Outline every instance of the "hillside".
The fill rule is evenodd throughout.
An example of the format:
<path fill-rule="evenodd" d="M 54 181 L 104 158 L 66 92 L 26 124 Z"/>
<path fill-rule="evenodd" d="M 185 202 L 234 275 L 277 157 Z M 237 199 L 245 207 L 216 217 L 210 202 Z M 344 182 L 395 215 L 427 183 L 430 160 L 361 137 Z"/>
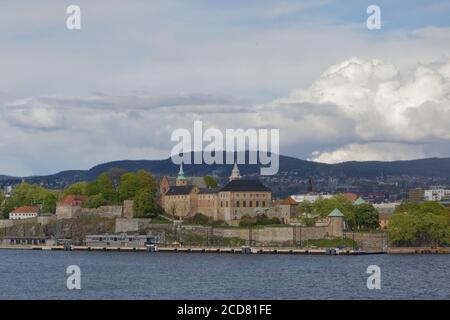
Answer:
<path fill-rule="evenodd" d="M 434 158 L 405 161 L 383 162 L 376 161 L 364 162 L 347 162 L 336 164 L 326 164 L 313 162 L 280 155 L 280 166 L 279 175 L 294 175 L 300 178 L 317 177 L 354 177 L 371 179 L 382 176 L 405 176 L 450 178 L 450 158 Z M 60 172 L 52 175 L 44 176 L 23 177 L 28 181 L 49 184 L 59 182 L 71 183 L 84 180 L 88 181 L 94 179 L 101 173 L 114 169 L 121 169 L 127 171 L 135 171 L 142 169 L 152 172 L 155 176 L 168 175 L 173 176 L 177 174 L 179 167 L 172 163 L 171 158 L 162 160 L 126 160 L 109 162 L 95 166 L 88 170 L 73 170 Z M 227 177 L 231 171 L 232 165 L 202 165 L 184 164 L 185 175 L 191 176 L 214 175 L 221 177 Z M 260 165 L 239 165 L 242 175 L 259 176 Z M 12 181 L 23 178 L 16 177 L 0 176 L 2 181 Z"/>

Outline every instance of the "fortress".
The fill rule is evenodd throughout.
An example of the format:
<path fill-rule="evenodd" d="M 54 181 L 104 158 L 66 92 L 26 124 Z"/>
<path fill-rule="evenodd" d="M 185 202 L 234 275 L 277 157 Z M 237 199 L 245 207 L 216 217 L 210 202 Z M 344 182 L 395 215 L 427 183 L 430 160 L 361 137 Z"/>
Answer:
<path fill-rule="evenodd" d="M 167 214 L 171 216 L 183 218 L 195 215 L 197 213 L 203 214 L 217 221 L 219 220 L 227 222 L 240 220 L 244 215 L 253 216 L 264 213 L 268 214 L 272 209 L 272 191 L 258 180 L 243 179 L 240 174 L 237 164 L 235 164 L 228 182 L 223 188 L 208 188 L 198 179 L 189 179 L 185 177 L 182 164 L 175 182 L 170 178 L 166 176 L 162 178 L 160 183 L 161 205 Z"/>
<path fill-rule="evenodd" d="M 182 164 L 176 178 L 164 176 L 160 183 L 160 202 L 167 215 L 180 218 L 187 218 L 199 213 L 209 217 L 215 221 L 223 221 L 231 225 L 238 225 L 244 215 L 252 217 L 263 214 L 269 217 L 276 217 L 285 223 L 289 223 L 295 212 L 296 203 L 292 203 L 288 201 L 273 201 L 272 196 L 272 191 L 258 180 L 250 179 L 244 179 L 241 175 L 236 163 L 235 163 L 227 184 L 220 188 L 207 188 L 203 179 L 199 177 L 187 178 L 184 173 Z M 336 209 L 314 227 L 303 227 L 299 229 L 282 228 L 277 232 L 284 235 L 288 229 L 290 233 L 286 238 L 291 238 L 300 232 L 305 238 L 317 239 L 328 237 L 342 237 L 344 230 L 344 215 Z M 243 237 L 238 233 L 233 236 Z"/>

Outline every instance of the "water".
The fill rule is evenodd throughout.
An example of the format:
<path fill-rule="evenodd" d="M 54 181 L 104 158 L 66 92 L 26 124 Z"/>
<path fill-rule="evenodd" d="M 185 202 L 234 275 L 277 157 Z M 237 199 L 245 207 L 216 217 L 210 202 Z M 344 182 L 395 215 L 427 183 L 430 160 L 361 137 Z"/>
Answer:
<path fill-rule="evenodd" d="M 404 299 L 450 299 L 450 255 L 381 255 L 359 256 L 252 255 L 226 254 L 90 252 L 33 251 L 0 250 L 0 299 L 221 299 Z M 66 286 L 66 268 L 70 265 L 78 265 L 81 269 L 81 290 L 68 290 Z M 378 265 L 381 269 L 381 290 L 368 290 L 366 285 L 367 277 L 366 270 L 369 265 Z"/>

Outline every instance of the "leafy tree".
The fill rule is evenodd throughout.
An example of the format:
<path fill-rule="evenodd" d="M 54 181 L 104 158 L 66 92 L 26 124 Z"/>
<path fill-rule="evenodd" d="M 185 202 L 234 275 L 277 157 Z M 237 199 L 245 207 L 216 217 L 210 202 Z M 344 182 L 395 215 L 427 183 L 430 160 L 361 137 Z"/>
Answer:
<path fill-rule="evenodd" d="M 117 193 L 113 185 L 112 181 L 107 173 L 104 173 L 99 176 L 97 180 L 97 184 L 99 191 L 99 192 L 108 203 L 112 204 L 117 203 Z"/>
<path fill-rule="evenodd" d="M 362 204 L 355 206 L 354 211 L 353 210 L 355 220 L 356 228 L 360 230 L 373 230 L 379 228 L 379 219 L 377 210 L 373 206 L 369 204 Z"/>
<path fill-rule="evenodd" d="M 137 191 L 139 186 L 138 177 L 133 173 L 126 173 L 121 176 L 120 181 L 118 193 L 119 193 L 119 197 L 120 201 L 133 199 L 136 194 Z"/>
<path fill-rule="evenodd" d="M 80 182 L 71 185 L 64 190 L 63 195 L 63 196 L 74 195 L 86 195 L 87 183 L 85 182 Z"/>
<path fill-rule="evenodd" d="M 115 189 L 117 189 L 119 185 L 122 175 L 126 173 L 126 170 L 125 170 L 121 168 L 111 168 L 107 173 Z"/>
<path fill-rule="evenodd" d="M 369 204 L 355 205 L 343 195 L 338 195 L 330 199 L 320 198 L 314 202 L 305 201 L 297 206 L 298 217 L 305 225 L 310 226 L 314 225 L 319 218 L 323 218 L 325 217 L 336 208 L 340 210 L 344 214 L 346 223 L 351 230 L 371 230 L 379 228 L 378 213 L 374 207 Z"/>
<path fill-rule="evenodd" d="M 11 198 L 5 199 L 2 208 L 2 214 L 3 218 L 8 218 L 11 211 L 18 207 L 23 206 L 42 206 L 42 211 L 50 213 L 54 213 L 56 208 L 56 202 L 60 194 L 58 191 L 50 190 L 37 185 L 32 185 L 28 183 L 22 183 L 14 187 L 13 191 L 13 195 Z"/>
<path fill-rule="evenodd" d="M 417 223 L 414 217 L 407 213 L 397 213 L 392 216 L 389 223 L 389 237 L 391 242 L 398 245 L 411 245 L 416 241 Z"/>
<path fill-rule="evenodd" d="M 256 226 L 260 225 L 261 226 L 266 225 L 281 224 L 281 220 L 275 217 L 271 218 L 264 214 L 260 214 L 255 217 L 251 217 L 247 215 L 242 216 L 240 221 L 239 226 L 244 227 Z"/>
<path fill-rule="evenodd" d="M 196 213 L 194 216 L 186 219 L 186 223 L 188 224 L 201 225 L 205 226 L 209 225 L 213 222 L 212 219 L 205 215 L 201 213 Z"/>
<path fill-rule="evenodd" d="M 425 202 L 420 204 L 409 203 L 403 204 L 397 208 L 390 220 L 389 227 L 390 240 L 394 245 L 401 246 L 443 245 L 450 245 L 450 210 L 444 207 L 440 204 L 436 202 Z"/>
<path fill-rule="evenodd" d="M 95 196 L 101 194 L 103 199 L 105 200 L 107 204 L 118 204 L 118 198 L 117 193 L 109 176 L 108 173 L 102 173 L 97 179 L 87 184 L 86 189 L 86 194 L 89 196 Z"/>
<path fill-rule="evenodd" d="M 160 211 L 156 203 L 156 198 L 155 200 L 154 193 L 149 189 L 142 189 L 137 192 L 134 198 L 134 216 L 138 218 L 151 217 L 155 217 Z"/>
<path fill-rule="evenodd" d="M 98 182 L 99 181 L 95 180 L 90 182 L 86 185 L 86 195 L 91 196 L 98 195 L 100 192 L 99 185 L 98 187 Z"/>
<path fill-rule="evenodd" d="M 55 213 L 56 211 L 56 207 L 58 199 L 58 197 L 56 194 L 52 193 L 48 193 L 43 197 L 42 210 L 45 213 Z"/>
<path fill-rule="evenodd" d="M 156 193 L 157 189 L 157 184 L 154 178 L 151 174 L 144 170 L 139 170 L 136 174 L 138 182 L 138 189 L 140 190 L 145 189 L 149 190 L 152 194 Z"/>
<path fill-rule="evenodd" d="M 204 181 L 205 183 L 207 188 L 217 188 L 218 186 L 218 182 L 211 176 L 206 176 L 204 177 Z"/>
<path fill-rule="evenodd" d="M 88 199 L 83 203 L 83 207 L 88 208 L 97 208 L 101 206 L 106 205 L 107 203 L 106 199 L 104 198 L 102 194 L 99 194 L 88 197 Z"/>

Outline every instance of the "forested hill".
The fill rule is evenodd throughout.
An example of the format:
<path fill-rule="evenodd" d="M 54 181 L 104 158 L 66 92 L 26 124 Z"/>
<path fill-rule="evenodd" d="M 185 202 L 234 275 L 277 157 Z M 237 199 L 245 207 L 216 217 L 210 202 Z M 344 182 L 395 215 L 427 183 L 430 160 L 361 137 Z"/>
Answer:
<path fill-rule="evenodd" d="M 300 178 L 317 177 L 355 177 L 371 179 L 382 176 L 400 176 L 405 175 L 410 176 L 450 178 L 450 158 L 434 158 L 404 161 L 384 162 L 375 161 L 363 162 L 347 162 L 336 164 L 326 164 L 313 162 L 285 156 L 280 156 L 280 165 L 279 174 L 296 176 Z M 113 170 L 134 172 L 140 169 L 146 170 L 157 176 L 166 175 L 175 176 L 180 168 L 169 159 L 160 160 L 128 160 L 116 161 L 100 164 L 88 170 L 73 170 L 60 172 L 52 175 L 44 176 L 20 177 L 0 176 L 0 182 L 12 182 L 24 179 L 30 182 L 48 184 L 65 185 L 80 181 L 89 181 L 94 179 L 103 172 Z M 214 175 L 220 177 L 226 177 L 231 173 L 232 165 L 184 164 L 184 171 L 187 176 L 193 176 Z M 242 175 L 258 176 L 260 171 L 260 165 L 238 165 Z"/>

